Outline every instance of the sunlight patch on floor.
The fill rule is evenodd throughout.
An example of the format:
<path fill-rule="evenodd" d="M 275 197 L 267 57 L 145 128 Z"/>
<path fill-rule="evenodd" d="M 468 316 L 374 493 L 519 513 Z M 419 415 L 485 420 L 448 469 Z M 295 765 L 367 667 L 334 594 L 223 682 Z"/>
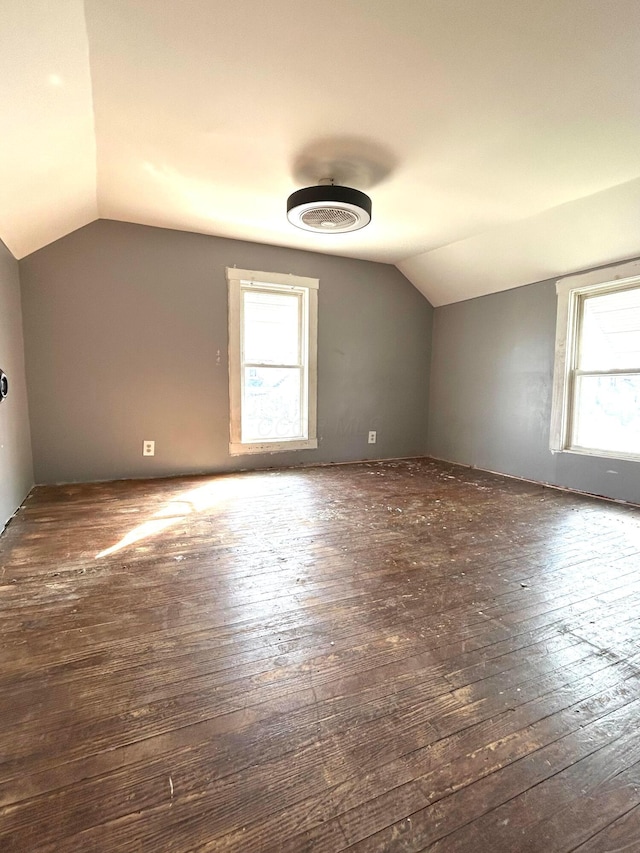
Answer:
<path fill-rule="evenodd" d="M 229 478 L 225 478 L 188 491 L 170 501 L 149 519 L 131 530 L 118 542 L 110 547 L 101 551 L 96 555 L 96 559 L 104 558 L 156 535 L 181 521 L 194 513 L 199 513 L 219 506 L 223 503 L 237 496 L 242 486 L 240 481 Z"/>

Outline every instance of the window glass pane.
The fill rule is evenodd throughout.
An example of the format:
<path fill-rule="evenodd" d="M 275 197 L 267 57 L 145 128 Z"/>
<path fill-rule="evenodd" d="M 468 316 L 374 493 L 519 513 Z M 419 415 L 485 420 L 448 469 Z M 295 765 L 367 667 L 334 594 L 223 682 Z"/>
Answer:
<path fill-rule="evenodd" d="M 627 375 L 597 376 L 576 376 L 576 400 L 574 408 L 574 427 L 573 446 L 629 454 L 640 454 L 640 374 Z"/>
<path fill-rule="evenodd" d="M 304 438 L 301 405 L 301 368 L 292 368 L 244 367 L 244 395 L 242 409 L 242 442 L 261 441 L 288 438 Z"/>
<path fill-rule="evenodd" d="M 295 365 L 299 363 L 299 328 L 298 315 L 300 301 L 298 295 L 247 291 L 243 291 L 244 323 L 244 362 Z"/>
<path fill-rule="evenodd" d="M 603 370 L 633 368 L 640 368 L 640 288 L 584 298 L 580 351 L 578 367 L 583 370 Z"/>

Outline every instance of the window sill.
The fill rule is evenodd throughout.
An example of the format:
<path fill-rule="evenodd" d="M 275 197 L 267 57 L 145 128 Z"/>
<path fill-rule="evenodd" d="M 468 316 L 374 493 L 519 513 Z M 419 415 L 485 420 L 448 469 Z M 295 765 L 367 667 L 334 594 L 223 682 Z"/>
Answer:
<path fill-rule="evenodd" d="M 235 456 L 249 454 L 263 454 L 311 449 L 317 449 L 318 445 L 317 439 L 310 439 L 306 440 L 274 441 L 259 443 L 229 443 L 229 454 Z"/>
<path fill-rule="evenodd" d="M 616 459 L 623 461 L 640 462 L 640 455 L 636 454 L 629 454 L 584 448 L 569 447 L 559 450 L 551 451 L 557 453 L 566 453 L 581 456 L 588 456 L 598 458 Z"/>

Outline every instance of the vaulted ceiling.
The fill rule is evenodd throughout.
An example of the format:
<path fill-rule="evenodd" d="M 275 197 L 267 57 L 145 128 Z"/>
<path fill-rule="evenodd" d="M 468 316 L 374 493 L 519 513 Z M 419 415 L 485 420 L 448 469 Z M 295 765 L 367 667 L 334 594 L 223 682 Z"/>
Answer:
<path fill-rule="evenodd" d="M 634 0 L 203 0 L 4 0 L 0 20 L 0 236 L 18 258 L 97 218 L 109 218 L 394 263 L 436 306 L 640 254 L 640 2 Z M 373 198 L 373 221 L 365 230 L 348 234 L 314 235 L 295 229 L 285 218 L 285 200 L 293 190 L 327 177 L 365 190 Z"/>

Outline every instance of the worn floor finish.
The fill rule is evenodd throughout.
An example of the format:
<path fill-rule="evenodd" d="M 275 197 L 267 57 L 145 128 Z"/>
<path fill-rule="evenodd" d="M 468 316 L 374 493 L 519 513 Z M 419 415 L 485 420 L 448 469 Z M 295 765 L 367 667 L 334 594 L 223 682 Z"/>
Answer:
<path fill-rule="evenodd" d="M 0 850 L 85 853 L 220 851 L 437 851 L 441 853 L 593 853 L 640 850 L 640 511 L 425 460 L 226 476 L 37 489 L 0 540 L 1 661 L 0 704 Z"/>

